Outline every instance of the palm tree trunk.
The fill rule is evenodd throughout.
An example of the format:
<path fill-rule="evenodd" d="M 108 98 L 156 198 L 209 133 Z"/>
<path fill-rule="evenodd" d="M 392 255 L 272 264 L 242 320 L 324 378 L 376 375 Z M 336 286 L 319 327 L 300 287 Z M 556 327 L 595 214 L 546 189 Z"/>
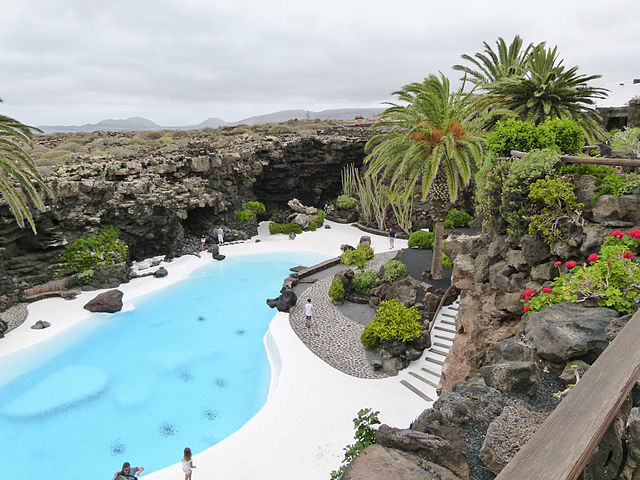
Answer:
<path fill-rule="evenodd" d="M 442 258 L 443 248 L 444 226 L 444 220 L 439 220 L 435 222 L 435 232 L 433 250 L 433 256 L 431 270 L 431 279 L 438 280 L 442 278 Z"/>

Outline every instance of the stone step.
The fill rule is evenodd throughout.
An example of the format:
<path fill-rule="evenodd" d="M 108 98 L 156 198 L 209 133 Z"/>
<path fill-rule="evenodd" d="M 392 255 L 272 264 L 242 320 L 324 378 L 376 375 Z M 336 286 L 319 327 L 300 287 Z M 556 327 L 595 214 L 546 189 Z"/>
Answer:
<path fill-rule="evenodd" d="M 455 326 L 455 322 L 448 320 L 443 319 L 442 321 L 441 319 L 441 324 L 449 325 L 454 326 Z"/>
<path fill-rule="evenodd" d="M 409 376 L 410 375 L 419 380 L 437 389 L 438 387 L 438 385 L 431 381 L 425 378 L 418 374 L 413 372 L 409 372 Z"/>
<path fill-rule="evenodd" d="M 413 392 L 428 402 L 433 402 L 433 399 L 405 380 L 401 380 L 400 383 Z"/>
<path fill-rule="evenodd" d="M 438 379 L 441 378 L 441 374 L 430 369 L 423 367 L 422 366 L 421 370 L 434 376 L 438 378 Z"/>
<path fill-rule="evenodd" d="M 435 358 L 425 357 L 426 362 L 427 361 L 441 366 L 444 365 L 444 362 L 439 360 L 433 359 Z"/>
<path fill-rule="evenodd" d="M 430 348 L 429 351 L 430 353 L 434 353 L 445 357 L 448 355 L 448 352 L 447 352 L 440 350 L 432 348 Z"/>
<path fill-rule="evenodd" d="M 453 342 L 454 340 L 454 338 L 447 337 L 442 335 L 434 334 L 434 338 L 436 338 Z"/>
<path fill-rule="evenodd" d="M 443 348 L 447 349 L 447 350 L 451 348 L 451 345 L 447 345 L 443 343 L 438 342 L 434 342 L 433 345 L 434 346 L 442 347 Z"/>
<path fill-rule="evenodd" d="M 440 326 L 436 326 L 435 325 L 434 330 L 437 330 L 442 331 L 454 334 L 457 332 L 453 329 L 447 328 Z"/>
<path fill-rule="evenodd" d="M 441 312 L 441 314 L 443 317 L 454 318 L 457 316 L 454 314 L 450 314 L 443 312 Z"/>

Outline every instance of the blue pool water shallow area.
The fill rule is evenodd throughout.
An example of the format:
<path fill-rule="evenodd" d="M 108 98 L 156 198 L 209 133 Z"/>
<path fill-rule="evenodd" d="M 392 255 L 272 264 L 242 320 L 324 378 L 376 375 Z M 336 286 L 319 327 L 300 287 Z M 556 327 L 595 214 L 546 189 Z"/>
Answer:
<path fill-rule="evenodd" d="M 75 328 L 3 361 L 5 367 L 28 369 L 0 387 L 0 449 L 3 453 L 2 478 L 66 480 L 110 478 L 125 460 L 154 471 L 180 461 L 184 447 L 189 446 L 195 454 L 210 447 L 240 428 L 263 406 L 267 398 L 271 372 L 262 340 L 275 311 L 265 305 L 265 299 L 277 296 L 283 279 L 294 265 L 311 265 L 327 259 L 325 255 L 295 252 L 231 258 L 199 268 L 187 279 L 153 294 L 133 300 L 135 310 L 109 315 L 95 315 Z"/>

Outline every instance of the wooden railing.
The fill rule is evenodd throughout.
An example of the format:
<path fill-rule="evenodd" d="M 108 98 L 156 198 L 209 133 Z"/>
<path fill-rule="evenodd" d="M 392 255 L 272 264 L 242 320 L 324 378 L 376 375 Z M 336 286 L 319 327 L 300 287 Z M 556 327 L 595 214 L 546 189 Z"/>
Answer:
<path fill-rule="evenodd" d="M 640 312 L 637 312 L 630 320 L 570 392 L 496 478 L 496 480 L 574 480 L 578 478 L 623 403 L 640 377 L 640 349 L 637 344 L 640 337 Z"/>
<path fill-rule="evenodd" d="M 577 156 L 559 155 L 558 158 L 562 161 L 566 163 L 589 164 L 609 165 L 618 166 L 628 166 L 633 167 L 640 166 L 640 159 L 620 159 L 600 157 L 583 157 Z M 514 150 L 510 152 L 513 157 L 524 157 L 528 153 Z"/>

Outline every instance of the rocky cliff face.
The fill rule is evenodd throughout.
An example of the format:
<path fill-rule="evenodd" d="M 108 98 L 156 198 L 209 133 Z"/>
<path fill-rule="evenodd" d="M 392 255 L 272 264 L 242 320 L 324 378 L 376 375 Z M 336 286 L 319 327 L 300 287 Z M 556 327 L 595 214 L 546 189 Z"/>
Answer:
<path fill-rule="evenodd" d="M 5 272 L 0 294 L 6 294 L 16 287 L 41 283 L 51 278 L 60 261 L 60 255 L 66 245 L 85 233 L 96 231 L 101 224 L 117 225 L 129 247 L 132 260 L 162 254 L 175 256 L 188 237 L 197 237 L 215 224 L 242 227 L 234 215 L 244 201 L 259 200 L 271 208 L 286 208 L 286 201 L 294 197 L 309 205 L 319 205 L 338 194 L 341 188 L 340 171 L 349 163 L 362 164 L 365 144 L 371 134 L 367 129 L 333 128 L 311 134 L 239 135 L 211 142 L 206 136 L 183 139 L 182 147 L 169 151 L 165 148 L 148 148 L 133 155 L 112 155 L 101 153 L 79 154 L 61 164 L 43 168 L 43 175 L 55 194 L 47 202 L 47 211 L 35 215 L 37 236 L 28 229 L 18 229 L 6 203 L 0 206 L 0 263 Z M 37 142 L 49 148 L 69 139 L 68 135 L 63 138 L 52 136 L 38 137 Z M 112 143 L 120 141 L 118 135 L 105 133 Z M 122 143 L 131 140 L 123 136 Z"/>

